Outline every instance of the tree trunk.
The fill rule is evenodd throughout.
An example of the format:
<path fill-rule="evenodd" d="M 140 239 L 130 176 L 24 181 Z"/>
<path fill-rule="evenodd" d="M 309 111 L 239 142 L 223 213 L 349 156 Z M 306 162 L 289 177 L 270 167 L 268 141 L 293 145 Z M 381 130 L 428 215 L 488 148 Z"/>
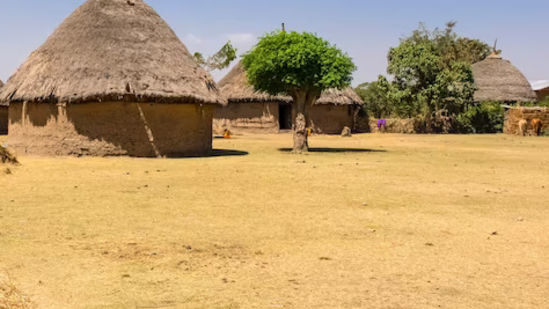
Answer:
<path fill-rule="evenodd" d="M 309 108 L 315 103 L 319 96 L 314 92 L 299 92 L 292 96 L 294 100 L 292 107 L 293 129 L 294 138 L 294 142 L 293 153 L 299 153 L 308 152 L 309 148 L 308 141 L 308 123 L 309 125 L 308 112 Z"/>

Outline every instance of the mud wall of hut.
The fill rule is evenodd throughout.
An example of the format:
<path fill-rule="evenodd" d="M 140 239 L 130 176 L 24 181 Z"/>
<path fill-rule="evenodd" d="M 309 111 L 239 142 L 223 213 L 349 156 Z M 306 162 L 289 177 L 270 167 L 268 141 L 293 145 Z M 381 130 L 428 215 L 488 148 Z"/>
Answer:
<path fill-rule="evenodd" d="M 0 135 L 4 135 L 8 133 L 8 107 L 6 106 L 0 106 Z"/>
<path fill-rule="evenodd" d="M 346 126 L 352 129 L 354 120 L 354 111 L 353 106 L 346 105 L 340 106 L 326 104 L 316 105 L 311 108 L 309 112 L 310 125 L 313 132 L 319 134 L 340 134 L 345 126 Z"/>
<path fill-rule="evenodd" d="M 537 118 L 541 120 L 543 125 L 542 132 L 549 132 L 549 108 L 531 108 L 526 107 L 522 108 L 513 108 L 508 110 L 505 117 L 504 133 L 509 134 L 519 134 L 519 121 L 524 118 L 528 123 L 528 135 L 534 135 L 533 129 L 531 123 L 532 120 Z"/>
<path fill-rule="evenodd" d="M 20 154 L 43 155 L 84 155 L 105 156 L 126 155 L 142 157 L 151 157 L 158 155 L 169 157 L 205 155 L 212 151 L 212 121 L 213 107 L 190 104 L 157 104 L 107 102 L 99 103 L 60 105 L 50 104 L 11 103 L 9 109 L 9 132 L 8 144 Z"/>
<path fill-rule="evenodd" d="M 279 110 L 278 103 L 231 103 L 224 107 L 215 107 L 214 112 L 213 129 L 215 134 L 222 134 L 227 129 L 234 133 L 279 133 Z"/>

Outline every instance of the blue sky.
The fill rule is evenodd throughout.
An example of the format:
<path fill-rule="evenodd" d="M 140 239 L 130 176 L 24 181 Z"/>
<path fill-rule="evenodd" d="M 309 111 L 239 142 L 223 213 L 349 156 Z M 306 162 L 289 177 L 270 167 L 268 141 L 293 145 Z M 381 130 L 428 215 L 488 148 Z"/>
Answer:
<path fill-rule="evenodd" d="M 230 1 L 222 0 L 147 0 L 167 21 L 190 50 L 208 54 L 213 52 L 229 39 L 243 52 L 253 46 L 258 36 L 280 27 L 281 22 L 285 22 L 290 30 L 314 32 L 335 44 L 348 53 L 358 66 L 354 84 L 375 79 L 386 71 L 386 55 L 389 48 L 398 44 L 399 39 L 414 30 L 420 22 L 425 22 L 429 28 L 443 27 L 446 22 L 452 20 L 458 21 L 457 32 L 463 35 L 481 39 L 491 43 L 497 38 L 504 57 L 510 60 L 531 80 L 549 79 L 549 41 L 546 36 L 549 25 L 549 1 L 543 0 L 379 0 L 234 0 Z M 58 24 L 85 0 L 0 0 L 2 38 L 0 42 L 0 79 L 5 81 L 27 57 L 32 51 L 41 45 Z M 213 72 L 217 80 L 226 72 Z"/>

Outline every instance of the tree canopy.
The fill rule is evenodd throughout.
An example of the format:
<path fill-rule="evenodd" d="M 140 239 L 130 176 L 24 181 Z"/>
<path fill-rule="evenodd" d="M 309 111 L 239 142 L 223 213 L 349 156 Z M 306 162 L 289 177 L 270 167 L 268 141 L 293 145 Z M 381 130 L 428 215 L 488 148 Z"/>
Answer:
<path fill-rule="evenodd" d="M 331 88 L 343 88 L 349 86 L 352 79 L 352 73 L 356 68 L 351 58 L 327 41 L 311 33 L 275 31 L 262 37 L 257 45 L 243 57 L 243 64 L 246 70 L 249 81 L 256 89 L 271 94 L 286 94 L 292 96 L 299 92 L 314 92 L 319 94 L 323 90 Z"/>
<path fill-rule="evenodd" d="M 350 85 L 353 72 L 356 68 L 351 58 L 338 48 L 314 34 L 305 32 L 301 33 L 295 32 L 275 31 L 260 38 L 259 42 L 251 51 L 244 55 L 242 62 L 247 74 L 249 82 L 256 90 L 275 95 L 283 94 L 293 97 L 292 112 L 294 139 L 294 152 L 308 151 L 307 127 L 309 123 L 308 118 L 308 110 L 319 98 L 323 90 L 334 88 L 341 89 Z"/>
<path fill-rule="evenodd" d="M 364 100 L 364 109 L 367 110 L 370 115 L 376 118 L 384 118 L 394 114 L 394 105 L 389 100 L 388 96 L 390 84 L 388 80 L 383 76 L 379 76 L 377 81 L 369 82 L 361 84 L 355 89 L 356 93 Z"/>
<path fill-rule="evenodd" d="M 410 36 L 403 38 L 398 46 L 390 49 L 388 56 L 388 65 L 387 72 L 392 78 L 391 82 L 382 76 L 375 82 L 360 91 L 365 101 L 371 101 L 373 96 L 377 97 L 376 113 L 385 117 L 392 115 L 400 117 L 414 117 L 420 115 L 428 117 L 439 111 L 444 110 L 451 114 L 458 114 L 464 111 L 473 100 L 475 88 L 471 65 L 486 58 L 490 53 L 491 47 L 482 41 L 460 36 L 454 30 L 456 22 L 449 22 L 443 30 L 439 29 L 429 30 L 422 24 Z"/>
<path fill-rule="evenodd" d="M 211 56 L 206 59 L 202 53 L 198 52 L 194 53 L 194 57 L 197 62 L 202 66 L 209 70 L 209 71 L 220 70 L 227 68 L 233 60 L 237 59 L 237 50 L 229 40 L 218 52 Z"/>

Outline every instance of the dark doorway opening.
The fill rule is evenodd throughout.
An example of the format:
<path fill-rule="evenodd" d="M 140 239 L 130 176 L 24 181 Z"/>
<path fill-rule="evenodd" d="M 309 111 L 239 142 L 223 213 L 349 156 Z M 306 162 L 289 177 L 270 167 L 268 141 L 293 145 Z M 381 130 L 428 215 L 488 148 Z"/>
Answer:
<path fill-rule="evenodd" d="M 279 104 L 279 122 L 280 130 L 290 130 L 292 127 L 292 119 L 291 114 L 292 116 L 292 110 L 291 105 L 287 104 Z"/>

